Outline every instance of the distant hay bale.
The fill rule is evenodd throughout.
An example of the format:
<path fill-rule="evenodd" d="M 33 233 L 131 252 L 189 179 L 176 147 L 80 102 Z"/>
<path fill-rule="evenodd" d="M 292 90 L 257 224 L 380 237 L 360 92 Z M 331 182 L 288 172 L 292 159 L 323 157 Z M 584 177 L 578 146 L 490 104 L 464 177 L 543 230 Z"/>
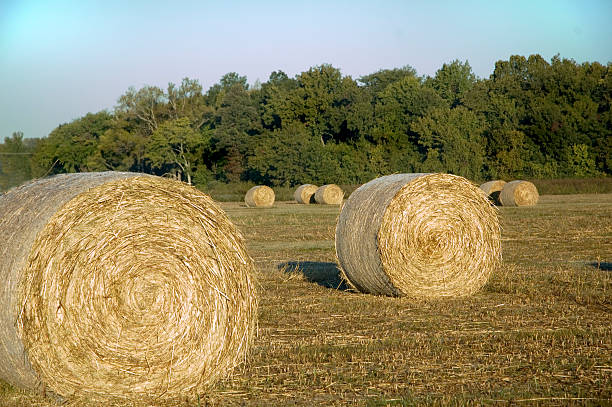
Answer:
<path fill-rule="evenodd" d="M 245 196 L 245 202 L 248 207 L 257 207 L 268 208 L 273 206 L 275 199 L 275 194 L 272 188 L 264 185 L 258 185 L 260 186 L 255 186 L 248 190 Z"/>
<path fill-rule="evenodd" d="M 311 184 L 305 184 L 298 187 L 294 193 L 294 198 L 298 203 L 303 204 L 311 204 L 314 200 L 314 196 L 318 188 L 318 186 Z"/>
<path fill-rule="evenodd" d="M 447 174 L 395 174 L 374 179 L 354 191 L 345 203 L 338 220 L 336 230 L 336 253 L 343 276 L 351 286 L 360 291 L 373 294 L 419 298 L 462 296 L 474 293 L 485 284 L 490 274 L 501 263 L 501 247 L 500 228 L 496 209 L 480 189 L 464 178 Z"/>
<path fill-rule="evenodd" d="M 34 390 L 42 386 L 64 397 L 94 400 L 125 400 L 131 404 L 154 400 L 155 404 L 203 392 L 244 360 L 252 339 L 256 322 L 256 298 L 252 279 L 253 261 L 246 252 L 242 236 L 220 208 L 205 194 L 181 182 L 141 174 L 105 172 L 61 175 L 35 181 L 10 191 L 0 198 L 0 307 L 0 378 L 17 387 Z"/>
<path fill-rule="evenodd" d="M 344 192 L 341 188 L 334 184 L 328 184 L 320 187 L 316 190 L 315 195 L 315 200 L 317 204 L 339 205 L 343 203 Z"/>
<path fill-rule="evenodd" d="M 499 196 L 503 188 L 507 181 L 501 180 L 493 180 L 483 183 L 480 187 L 490 198 L 494 203 L 498 205 L 500 204 L 499 200 Z"/>
<path fill-rule="evenodd" d="M 499 199 L 502 206 L 531 206 L 536 205 L 539 199 L 539 194 L 535 185 L 529 181 L 517 180 L 505 184 L 500 194 Z"/>

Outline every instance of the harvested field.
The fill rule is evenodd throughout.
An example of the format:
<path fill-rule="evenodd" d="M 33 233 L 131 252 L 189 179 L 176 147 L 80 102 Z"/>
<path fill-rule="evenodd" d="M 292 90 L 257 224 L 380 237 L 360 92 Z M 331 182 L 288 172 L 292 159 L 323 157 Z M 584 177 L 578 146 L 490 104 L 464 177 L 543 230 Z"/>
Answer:
<path fill-rule="evenodd" d="M 503 265 L 480 291 L 471 297 L 419 301 L 351 293 L 340 283 L 334 263 L 334 230 L 340 207 L 277 202 L 275 209 L 249 210 L 241 202 L 220 205 L 246 237 L 248 250 L 258 264 L 259 331 L 246 366 L 199 401 L 185 401 L 184 406 L 212 405 L 217 406 L 316 405 L 398 406 L 418 404 L 465 405 L 473 401 L 477 405 L 607 405 L 612 396 L 612 194 L 542 196 L 535 207 L 501 207 Z M 5 387 L 0 386 L 0 406 L 55 406 L 54 401 Z"/>

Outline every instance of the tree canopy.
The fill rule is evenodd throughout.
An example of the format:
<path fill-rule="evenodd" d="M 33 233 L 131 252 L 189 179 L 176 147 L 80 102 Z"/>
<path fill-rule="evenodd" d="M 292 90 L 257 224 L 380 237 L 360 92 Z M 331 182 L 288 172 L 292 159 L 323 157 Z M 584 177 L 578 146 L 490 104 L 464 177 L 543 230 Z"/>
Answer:
<path fill-rule="evenodd" d="M 363 183 L 378 175 L 397 172 L 438 171 L 462 175 L 477 181 L 492 178 L 540 178 L 601 176 L 612 175 L 612 64 L 581 63 L 555 56 L 548 62 L 539 55 L 515 56 L 497 62 L 489 78 L 477 78 L 467 60 L 446 62 L 432 77 L 419 77 L 411 66 L 383 69 L 355 80 L 330 64 L 315 65 L 291 78 L 281 70 L 272 72 L 268 80 L 249 88 L 246 77 L 234 72 L 227 73 L 205 91 L 197 79 L 185 78 L 178 86 L 170 82 L 165 90 L 154 86 L 130 88 L 120 97 L 114 110 L 91 113 L 56 128 L 45 139 L 30 141 L 17 131 L 0 144 L 0 188 L 5 189 L 33 176 L 67 172 L 113 170 L 127 170 L 172 176 L 200 186 L 214 180 L 225 182 L 248 181 L 273 185 L 296 185 L 304 183 Z"/>

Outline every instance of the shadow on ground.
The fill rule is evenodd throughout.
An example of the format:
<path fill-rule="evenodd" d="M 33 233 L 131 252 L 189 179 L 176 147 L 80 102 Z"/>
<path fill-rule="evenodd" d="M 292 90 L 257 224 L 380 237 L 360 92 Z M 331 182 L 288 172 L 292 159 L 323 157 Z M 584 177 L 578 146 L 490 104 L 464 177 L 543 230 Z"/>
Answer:
<path fill-rule="evenodd" d="M 612 262 L 591 262 L 587 264 L 602 271 L 612 271 Z"/>
<path fill-rule="evenodd" d="M 337 264 L 329 262 L 295 261 L 290 261 L 288 262 L 281 263 L 276 267 L 280 270 L 283 270 L 287 273 L 299 273 L 303 275 L 307 281 L 312 282 L 324 287 L 340 290 L 348 290 L 349 288 L 340 276 L 340 271 Z"/>

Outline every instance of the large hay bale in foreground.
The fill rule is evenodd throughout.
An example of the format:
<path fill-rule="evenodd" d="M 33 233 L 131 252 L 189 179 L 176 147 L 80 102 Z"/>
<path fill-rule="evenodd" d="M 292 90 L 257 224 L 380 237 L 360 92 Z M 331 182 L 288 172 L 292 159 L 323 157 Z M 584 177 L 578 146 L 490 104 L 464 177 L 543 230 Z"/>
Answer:
<path fill-rule="evenodd" d="M 316 190 L 315 195 L 315 200 L 317 204 L 339 205 L 343 203 L 344 192 L 341 188 L 334 184 L 328 184 L 320 187 Z"/>
<path fill-rule="evenodd" d="M 257 207 L 268 208 L 273 206 L 275 199 L 275 194 L 272 188 L 264 185 L 258 185 L 260 186 L 255 186 L 248 190 L 245 196 L 245 204 L 249 207 Z"/>
<path fill-rule="evenodd" d="M 499 196 L 503 188 L 507 181 L 501 180 L 494 180 L 483 183 L 480 187 L 494 203 L 498 205 L 500 204 L 499 200 Z"/>
<path fill-rule="evenodd" d="M 464 178 L 447 174 L 395 174 L 374 179 L 353 192 L 342 209 L 336 228 L 336 253 L 344 277 L 349 284 L 360 291 L 375 294 L 420 298 L 469 295 L 481 288 L 501 260 L 501 247 L 500 228 L 496 209 L 480 189 Z"/>
<path fill-rule="evenodd" d="M 298 187 L 294 193 L 294 199 L 300 204 L 309 204 L 314 202 L 314 196 L 318 188 L 318 186 L 311 184 L 305 184 Z"/>
<path fill-rule="evenodd" d="M 242 237 L 221 209 L 205 194 L 180 182 L 141 174 L 105 172 L 61 175 L 35 181 L 10 191 L 0 198 L 0 340 L 0 378 L 20 388 L 35 389 L 41 386 L 65 397 L 93 399 L 125 399 L 133 403 L 145 400 L 167 400 L 203 392 L 242 361 L 253 336 L 256 319 L 256 300 L 252 278 L 253 264 L 245 249 Z"/>
<path fill-rule="evenodd" d="M 539 194 L 535 185 L 529 181 L 517 180 L 505 184 L 499 196 L 499 200 L 502 206 L 531 206 L 536 205 L 539 199 Z"/>

